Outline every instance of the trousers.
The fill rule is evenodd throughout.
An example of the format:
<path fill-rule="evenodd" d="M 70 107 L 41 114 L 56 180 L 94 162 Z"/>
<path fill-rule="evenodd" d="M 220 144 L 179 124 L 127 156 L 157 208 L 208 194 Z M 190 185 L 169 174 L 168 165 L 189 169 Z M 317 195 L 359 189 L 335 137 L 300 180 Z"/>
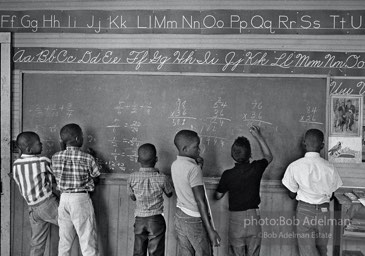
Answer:
<path fill-rule="evenodd" d="M 58 219 L 59 223 L 59 237 L 60 235 L 58 256 L 70 256 L 72 244 L 76 235 L 78 236 L 81 250 L 83 256 L 95 256 L 99 254 L 98 250 L 96 222 L 93 205 L 90 197 L 88 193 L 62 193 L 61 195 L 58 213 L 59 217 Z"/>
<path fill-rule="evenodd" d="M 164 217 L 160 213 L 159 215 L 155 215 L 147 217 L 136 217 L 134 227 L 135 238 L 134 245 L 134 251 L 133 256 L 146 256 L 148 251 L 148 256 L 164 256 L 165 248 L 165 239 L 166 225 Z"/>
<path fill-rule="evenodd" d="M 209 239 L 208 235 L 202 221 L 200 217 L 192 217 L 186 214 L 179 208 L 177 208 L 174 221 L 175 221 L 175 228 L 177 235 L 177 256 L 212 256 L 212 246 Z"/>
<path fill-rule="evenodd" d="M 320 205 L 314 205 L 299 201 L 298 203 L 296 212 L 298 221 L 297 230 L 297 238 L 299 250 L 299 254 L 302 256 L 327 256 L 327 246 L 330 234 L 330 226 L 328 221 L 330 218 L 329 203 L 324 204 Z"/>
<path fill-rule="evenodd" d="M 44 255 L 47 239 L 52 224 L 58 225 L 58 204 L 59 206 L 58 199 L 52 195 L 46 199 L 38 204 L 33 206 L 29 206 L 29 217 L 31 229 L 30 254 L 30 256 L 42 256 Z"/>

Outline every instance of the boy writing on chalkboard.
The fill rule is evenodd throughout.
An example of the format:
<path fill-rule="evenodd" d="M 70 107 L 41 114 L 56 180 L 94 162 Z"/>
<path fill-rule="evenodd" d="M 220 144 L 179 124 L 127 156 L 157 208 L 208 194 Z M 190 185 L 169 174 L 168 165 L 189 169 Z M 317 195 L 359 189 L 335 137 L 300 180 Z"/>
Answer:
<path fill-rule="evenodd" d="M 175 135 L 174 143 L 179 152 L 177 158 L 173 163 L 171 167 L 172 177 L 177 197 L 177 208 L 175 216 L 175 227 L 177 235 L 177 255 L 190 256 L 212 256 L 212 245 L 219 246 L 221 240 L 212 223 L 208 202 L 206 196 L 203 180 L 202 172 L 203 160 L 200 156 L 200 148 L 199 150 L 200 138 L 196 132 L 189 130 L 181 130 Z"/>
<path fill-rule="evenodd" d="M 154 145 L 148 143 L 141 145 L 138 149 L 138 162 L 140 163 L 141 167 L 138 172 L 132 173 L 129 177 L 127 183 L 128 192 L 132 200 L 136 201 L 135 218 L 134 230 L 135 236 L 133 256 L 146 256 L 148 250 L 148 255 L 153 256 L 164 256 L 165 252 L 165 240 L 166 224 L 163 215 L 163 204 L 164 200 L 163 195 L 164 194 L 168 197 L 172 197 L 173 188 L 171 183 L 168 178 L 157 169 L 155 167 L 157 160 L 156 149 Z"/>
<path fill-rule="evenodd" d="M 30 132 L 23 132 L 18 135 L 16 142 L 21 154 L 19 158 L 13 162 L 13 177 L 19 188 L 21 194 L 27 202 L 29 209 L 29 217 L 31 229 L 30 256 L 40 256 L 44 255 L 47 239 L 50 232 L 50 228 L 51 224 L 58 225 L 58 199 L 52 192 L 52 186 L 51 161 L 46 157 L 38 156 L 42 151 L 42 144 L 39 137 L 36 133 L 28 131 Z"/>
<path fill-rule="evenodd" d="M 93 192 L 95 186 L 94 181 L 100 174 L 98 167 L 94 159 L 91 155 L 80 150 L 83 143 L 83 133 L 81 128 L 76 124 L 68 124 L 61 129 L 60 133 L 62 148 L 66 147 L 66 149 L 53 155 L 52 160 L 53 171 L 56 178 L 57 186 L 61 193 L 58 215 L 60 241 L 59 239 L 59 251 L 58 256 L 63 256 L 70 255 L 71 245 L 77 233 L 79 239 L 80 247 L 83 255 L 93 256 L 98 254 L 96 223 L 93 205 L 89 195 L 90 192 Z"/>
<path fill-rule="evenodd" d="M 228 234 L 229 240 L 229 255 L 234 256 L 258 256 L 260 253 L 261 235 L 260 216 L 258 212 L 260 201 L 260 184 L 262 176 L 267 166 L 273 159 L 272 154 L 260 131 L 259 127 L 253 125 L 249 130 L 253 136 L 258 142 L 263 155 L 263 159 L 257 160 L 250 162 L 251 154 L 251 148 L 249 140 L 245 137 L 238 137 L 234 142 L 231 148 L 231 156 L 235 162 L 235 166 L 231 169 L 224 171 L 221 178 L 217 189 L 215 193 L 215 197 L 218 201 L 229 191 L 229 230 Z"/>
<path fill-rule="evenodd" d="M 296 211 L 297 225 L 297 237 L 300 256 L 311 256 L 316 255 L 327 256 L 327 245 L 330 234 L 329 235 L 330 228 L 328 220 L 330 220 L 329 203 L 334 193 L 342 184 L 341 178 L 333 165 L 326 160 L 320 157 L 320 152 L 324 145 L 324 135 L 319 129 L 310 129 L 305 133 L 304 140 L 304 144 L 306 152 L 304 157 L 295 161 L 288 166 L 282 180 L 283 185 L 289 189 L 289 195 L 293 200 L 295 197 L 298 202 Z"/>

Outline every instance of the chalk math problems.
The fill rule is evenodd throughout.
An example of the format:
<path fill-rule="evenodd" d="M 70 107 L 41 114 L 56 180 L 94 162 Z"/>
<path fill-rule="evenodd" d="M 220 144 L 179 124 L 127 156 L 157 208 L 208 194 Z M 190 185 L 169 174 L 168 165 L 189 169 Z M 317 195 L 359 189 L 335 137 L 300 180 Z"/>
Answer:
<path fill-rule="evenodd" d="M 201 139 L 201 155 L 206 159 L 203 171 L 206 176 L 219 176 L 222 170 L 231 166 L 230 149 L 233 142 L 239 135 L 253 139 L 248 128 L 253 125 L 260 126 L 263 134 L 275 154 L 275 158 L 267 173 L 271 178 L 279 178 L 289 162 L 301 155 L 300 144 L 305 130 L 315 127 L 325 131 L 325 104 L 321 100 L 326 96 L 326 78 L 277 77 L 201 76 L 114 74 L 89 74 L 25 73 L 23 89 L 23 129 L 37 131 L 44 143 L 44 154 L 49 156 L 59 150 L 59 131 L 66 123 L 78 123 L 84 130 L 84 148 L 93 148 L 96 153 L 98 163 L 104 173 L 128 173 L 138 170 L 137 155 L 137 148 L 144 143 L 153 143 L 158 151 L 158 169 L 169 174 L 171 163 L 176 159 L 177 151 L 173 143 L 174 136 L 180 129 L 191 129 L 197 132 Z M 260 152 L 255 150 L 260 147 L 253 146 L 253 158 L 260 157 Z"/>

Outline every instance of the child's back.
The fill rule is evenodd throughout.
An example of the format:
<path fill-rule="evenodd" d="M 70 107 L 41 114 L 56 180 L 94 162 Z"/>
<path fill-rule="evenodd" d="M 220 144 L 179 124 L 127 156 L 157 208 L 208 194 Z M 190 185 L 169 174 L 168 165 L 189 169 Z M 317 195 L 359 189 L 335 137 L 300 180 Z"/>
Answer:
<path fill-rule="evenodd" d="M 179 154 L 171 167 L 171 172 L 173 181 L 177 196 L 177 208 L 175 216 L 175 228 L 177 235 L 177 255 L 212 256 L 212 246 L 219 246 L 220 238 L 214 227 L 210 210 L 205 191 L 203 177 L 201 168 L 203 164 L 203 160 L 200 156 L 200 138 L 196 132 L 188 130 L 180 130 L 175 137 L 174 142 L 179 152 Z"/>
<path fill-rule="evenodd" d="M 130 174 L 127 182 L 128 192 L 132 200 L 136 201 L 135 218 L 134 231 L 135 235 L 134 250 L 134 256 L 147 255 L 147 250 L 150 255 L 159 256 L 163 256 L 165 251 L 165 240 L 166 224 L 163 215 L 163 203 L 164 201 L 163 194 L 169 197 L 172 197 L 173 187 L 167 177 L 154 167 L 157 161 L 156 148 L 151 144 L 144 144 L 138 148 L 138 161 L 141 165 L 140 171 Z"/>
<path fill-rule="evenodd" d="M 13 165 L 13 177 L 19 188 L 21 194 L 26 201 L 29 207 L 29 215 L 31 230 L 31 242 L 30 255 L 44 255 L 47 238 L 50 231 L 50 224 L 58 225 L 58 199 L 52 194 L 52 177 L 51 173 L 50 160 L 46 157 L 39 156 L 42 150 L 42 145 L 38 135 L 33 132 L 23 132 L 17 136 L 17 144 L 21 152 L 20 158 L 16 160 Z"/>
<path fill-rule="evenodd" d="M 304 144 L 306 151 L 304 157 L 293 162 L 288 166 L 282 180 L 283 185 L 288 188 L 290 197 L 298 201 L 296 212 L 297 223 L 296 224 L 297 238 L 299 250 L 299 255 L 304 256 L 319 255 L 323 256 L 327 255 L 327 246 L 330 233 L 330 201 L 334 192 L 342 185 L 342 181 L 338 173 L 332 164 L 320 157 L 320 152 L 324 146 L 324 135 L 319 129 L 309 129 L 304 136 Z"/>
<path fill-rule="evenodd" d="M 75 235 L 78 235 L 81 250 L 83 254 L 93 256 L 98 254 L 96 223 L 93 205 L 89 193 L 94 191 L 94 179 L 101 175 L 93 157 L 90 155 L 81 151 L 80 148 L 83 143 L 83 134 L 81 128 L 75 124 L 68 124 L 61 129 L 60 134 L 62 142 L 66 145 L 66 149 L 55 154 L 52 158 L 52 163 L 58 188 L 61 192 L 59 211 L 59 234 L 60 238 L 59 243 L 59 256 L 69 255 Z"/>

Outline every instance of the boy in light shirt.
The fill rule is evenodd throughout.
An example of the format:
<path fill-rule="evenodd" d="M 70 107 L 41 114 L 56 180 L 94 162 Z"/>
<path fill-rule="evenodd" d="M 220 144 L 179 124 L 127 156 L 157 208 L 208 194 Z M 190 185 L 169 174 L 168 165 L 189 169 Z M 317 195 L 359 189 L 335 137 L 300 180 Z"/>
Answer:
<path fill-rule="evenodd" d="M 295 161 L 289 165 L 282 180 L 283 185 L 289 189 L 289 196 L 293 199 L 295 198 L 298 202 L 296 213 L 298 221 L 297 230 L 297 237 L 300 256 L 306 256 L 327 255 L 327 245 L 329 236 L 330 226 L 328 222 L 330 218 L 329 203 L 334 193 L 342 184 L 341 178 L 333 165 L 326 160 L 320 157 L 320 152 L 324 146 L 324 135 L 319 129 L 311 129 L 306 132 L 304 139 L 304 144 L 306 151 L 305 156 Z"/>
<path fill-rule="evenodd" d="M 174 143 L 179 152 L 177 158 L 173 163 L 171 167 L 171 173 L 177 197 L 177 210 L 175 216 L 175 228 L 177 235 L 177 256 L 212 256 L 213 246 L 219 246 L 221 238 L 215 229 L 210 215 L 209 206 L 205 193 L 202 171 L 203 160 L 200 156 L 200 138 L 196 132 L 189 130 L 181 130 L 175 135 Z"/>

